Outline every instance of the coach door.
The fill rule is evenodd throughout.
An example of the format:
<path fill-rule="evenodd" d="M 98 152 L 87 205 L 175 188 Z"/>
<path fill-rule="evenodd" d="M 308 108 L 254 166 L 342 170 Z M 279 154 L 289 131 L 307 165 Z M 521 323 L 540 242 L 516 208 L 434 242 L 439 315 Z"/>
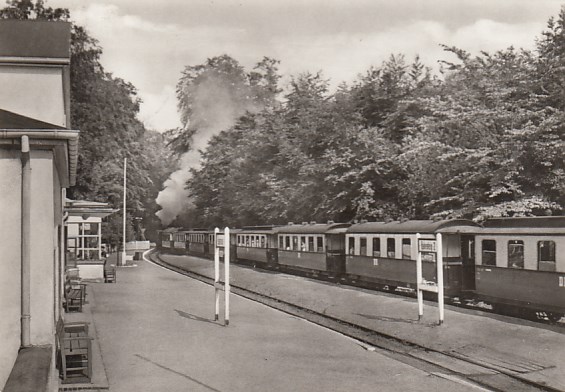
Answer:
<path fill-rule="evenodd" d="M 326 244 L 326 268 L 331 277 L 338 277 L 342 274 L 346 272 L 345 263 L 345 236 L 341 234 L 326 234 L 325 238 Z"/>
<path fill-rule="evenodd" d="M 462 290 L 467 291 L 471 290 L 475 290 L 475 240 L 474 236 L 468 235 L 461 235 L 461 246 L 462 268 Z"/>

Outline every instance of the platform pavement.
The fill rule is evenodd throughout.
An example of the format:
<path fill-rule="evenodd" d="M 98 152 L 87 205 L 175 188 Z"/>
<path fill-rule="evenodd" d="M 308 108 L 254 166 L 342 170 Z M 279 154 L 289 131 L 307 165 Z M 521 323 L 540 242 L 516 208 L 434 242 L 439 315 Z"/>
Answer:
<path fill-rule="evenodd" d="M 419 321 L 416 299 L 291 276 L 284 274 L 259 272 L 250 268 L 239 268 L 233 264 L 230 271 L 232 285 L 241 285 L 251 290 L 281 299 L 378 332 L 384 335 L 438 352 L 444 353 L 479 364 L 485 364 L 493 369 L 546 386 L 551 390 L 565 391 L 565 327 L 551 326 L 490 313 L 449 306 L 445 307 L 445 323 L 438 326 L 438 310 L 435 303 L 425 302 L 423 319 Z M 208 276 L 213 274 L 213 263 L 209 260 L 183 256 L 162 255 L 163 260 Z"/>
<path fill-rule="evenodd" d="M 137 267 L 117 269 L 117 283 L 93 283 L 89 285 L 90 310 L 111 392 L 148 391 L 185 392 L 213 391 L 247 392 L 346 391 L 350 392 L 371 390 L 388 391 L 476 391 L 477 387 L 463 380 L 447 379 L 391 359 L 381 353 L 369 350 L 359 342 L 301 319 L 235 295 L 231 297 L 231 314 L 229 327 L 222 324 L 223 310 L 219 321 L 213 321 L 213 287 L 140 260 Z"/>

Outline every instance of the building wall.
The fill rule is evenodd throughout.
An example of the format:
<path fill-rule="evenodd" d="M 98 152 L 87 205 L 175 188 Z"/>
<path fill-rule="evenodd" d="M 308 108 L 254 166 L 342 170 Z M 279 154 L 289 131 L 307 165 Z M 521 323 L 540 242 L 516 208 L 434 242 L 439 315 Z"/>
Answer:
<path fill-rule="evenodd" d="M 30 337 L 32 345 L 41 345 L 54 344 L 55 275 L 58 268 L 57 223 L 58 214 L 55 213 L 61 205 L 60 188 L 58 176 L 54 168 L 52 151 L 31 151 L 31 233 L 30 237 L 31 249 L 30 259 L 31 267 L 31 326 Z M 0 275 L 0 308 L 2 312 L 0 319 L 0 386 L 4 385 L 16 358 L 21 340 L 20 320 L 21 316 L 21 164 L 19 151 L 0 148 L 0 224 L 0 259 L 2 271 Z"/>
<path fill-rule="evenodd" d="M 21 259 L 20 240 L 21 236 L 20 229 L 21 215 L 21 172 L 20 153 L 16 150 L 8 150 L 0 148 L 0 203 L 0 263 L 2 271 L 0 275 L 0 308 L 2 312 L 0 319 L 0 387 L 5 384 L 16 358 L 20 344 L 21 289 L 21 272 L 20 263 Z"/>
<path fill-rule="evenodd" d="M 32 175 L 31 192 L 32 196 L 31 203 L 31 305 L 31 345 L 53 344 L 54 318 L 54 304 L 55 268 L 57 233 L 54 224 L 55 216 L 53 187 L 59 187 L 57 176 L 53 166 L 53 153 L 49 151 L 32 151 L 31 159 Z"/>
<path fill-rule="evenodd" d="M 24 67 L 17 65 L 1 65 L 0 70 L 0 85 L 3 91 L 0 95 L 0 108 L 22 115 L 63 127 L 67 126 L 65 111 L 62 78 L 62 69 L 58 67 L 46 67 L 32 66 Z M 27 89 L 21 86 L 29 86 Z"/>

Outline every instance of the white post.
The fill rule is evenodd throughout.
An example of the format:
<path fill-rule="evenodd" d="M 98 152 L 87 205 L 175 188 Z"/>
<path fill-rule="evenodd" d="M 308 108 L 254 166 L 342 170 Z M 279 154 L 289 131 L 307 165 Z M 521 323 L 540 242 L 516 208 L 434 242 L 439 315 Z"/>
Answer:
<path fill-rule="evenodd" d="M 215 299 L 215 320 L 216 322 L 219 318 L 220 292 L 219 271 L 219 249 L 217 245 L 217 239 L 219 231 L 219 228 L 215 228 L 214 231 L 214 277 Z"/>
<path fill-rule="evenodd" d="M 127 168 L 127 158 L 124 158 L 124 162 L 123 183 L 123 247 L 121 256 L 122 256 L 120 265 L 122 265 L 122 266 L 126 264 L 126 188 L 127 184 L 126 180 Z"/>
<path fill-rule="evenodd" d="M 444 290 L 443 267 L 443 257 L 442 236 L 439 232 L 436 237 L 437 239 L 437 275 L 438 297 L 439 319 L 440 326 L 444 322 Z"/>
<path fill-rule="evenodd" d="M 102 221 L 100 220 L 101 221 L 97 223 L 98 227 L 98 260 L 100 260 L 102 259 L 101 252 L 101 247 L 102 243 L 101 242 L 102 238 L 101 231 Z"/>
<path fill-rule="evenodd" d="M 419 286 L 422 284 L 422 259 L 421 252 L 419 246 L 421 235 L 420 233 L 417 233 L 416 236 L 418 246 L 418 250 L 416 263 L 417 271 L 417 290 L 418 312 L 418 320 L 421 320 L 423 313 L 423 293 Z"/>
<path fill-rule="evenodd" d="M 230 283 L 229 271 L 230 263 L 230 231 L 227 226 L 224 231 L 224 268 L 225 276 L 224 280 L 225 302 L 225 325 L 229 325 L 229 305 Z"/>

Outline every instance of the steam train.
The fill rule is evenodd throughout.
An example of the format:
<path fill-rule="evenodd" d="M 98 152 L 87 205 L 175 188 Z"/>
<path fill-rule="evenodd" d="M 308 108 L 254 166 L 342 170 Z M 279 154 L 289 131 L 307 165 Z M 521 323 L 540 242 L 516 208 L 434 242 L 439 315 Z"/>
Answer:
<path fill-rule="evenodd" d="M 407 220 L 382 222 L 338 223 L 330 221 L 323 224 L 314 222 L 279 226 L 257 226 L 230 230 L 230 257 L 233 261 L 291 273 L 308 274 L 338 281 L 394 291 L 398 288 L 416 288 L 416 259 L 420 239 L 434 240 L 438 233 L 442 235 L 444 295 L 453 301 L 474 300 L 490 304 L 495 311 L 524 317 L 541 316 L 555 322 L 565 315 L 565 217 L 490 218 L 481 224 L 468 220 L 453 219 L 443 220 Z M 157 246 L 161 252 L 209 257 L 214 255 L 214 232 L 210 230 L 170 228 L 162 231 Z M 422 260 L 423 279 L 436 281 L 436 258 L 432 253 Z"/>

